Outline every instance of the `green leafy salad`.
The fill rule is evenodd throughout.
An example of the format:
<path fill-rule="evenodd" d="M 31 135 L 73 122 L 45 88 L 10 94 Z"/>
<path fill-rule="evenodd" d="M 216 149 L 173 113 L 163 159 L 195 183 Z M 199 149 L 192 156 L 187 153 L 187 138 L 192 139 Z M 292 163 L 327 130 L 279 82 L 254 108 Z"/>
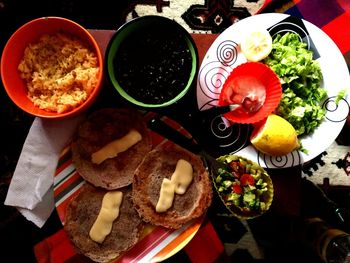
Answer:
<path fill-rule="evenodd" d="M 323 100 L 327 97 L 327 93 L 325 89 L 321 87 L 322 79 L 322 73 L 319 63 L 313 59 L 313 52 L 307 49 L 307 44 L 301 41 L 298 35 L 294 33 L 289 32 L 283 35 L 277 35 L 273 40 L 273 45 L 271 53 L 263 62 L 269 66 L 279 77 L 283 88 L 283 94 L 279 105 L 275 113 L 290 122 L 295 129 L 298 136 L 303 135 L 307 135 L 311 133 L 317 128 L 324 118 L 326 111 L 322 106 Z"/>

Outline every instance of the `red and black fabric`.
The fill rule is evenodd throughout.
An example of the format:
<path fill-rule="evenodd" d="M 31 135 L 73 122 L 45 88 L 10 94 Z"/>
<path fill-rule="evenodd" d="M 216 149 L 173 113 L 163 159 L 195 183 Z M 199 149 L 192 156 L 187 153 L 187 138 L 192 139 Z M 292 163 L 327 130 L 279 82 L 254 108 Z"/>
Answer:
<path fill-rule="evenodd" d="M 266 0 L 258 13 L 273 12 L 286 13 L 306 20 L 314 24 L 323 30 L 336 44 L 344 56 L 348 65 L 350 65 L 350 17 L 350 1 L 346 0 L 292 0 L 288 1 L 282 0 Z M 229 262 L 229 257 L 225 254 L 224 243 L 237 243 L 245 234 L 247 230 L 241 223 L 217 211 L 210 211 L 208 218 L 195 236 L 184 249 L 165 262 L 196 262 L 200 263 L 223 262 Z M 232 24 L 237 21 L 251 15 L 245 8 L 235 8 L 235 0 L 205 0 L 203 5 L 198 4 L 190 6 L 182 15 L 183 18 L 193 31 L 200 30 L 206 30 L 212 33 L 219 33 Z M 76 254 L 64 231 L 62 229 L 35 246 L 35 252 L 38 262 L 88 262 L 85 258 Z M 132 4 L 126 9 L 134 16 L 138 16 L 135 6 L 139 3 L 148 4 L 153 7 L 159 12 L 173 3 L 170 1 L 148 1 L 132 1 Z M 231 227 L 232 232 L 226 230 Z M 198 19 L 202 19 L 200 24 Z"/>

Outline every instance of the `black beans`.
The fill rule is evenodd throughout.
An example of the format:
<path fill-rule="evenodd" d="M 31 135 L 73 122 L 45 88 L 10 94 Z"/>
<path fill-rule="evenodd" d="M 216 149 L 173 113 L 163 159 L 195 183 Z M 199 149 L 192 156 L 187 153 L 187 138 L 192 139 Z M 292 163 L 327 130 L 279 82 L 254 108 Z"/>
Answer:
<path fill-rule="evenodd" d="M 175 30 L 163 28 L 155 28 L 151 31 L 139 30 L 130 35 L 121 45 L 114 60 L 115 71 L 117 80 L 122 88 L 132 97 L 141 102 L 151 104 L 160 104 L 169 101 L 178 95 L 186 86 L 190 76 L 192 61 L 191 55 L 185 37 Z"/>

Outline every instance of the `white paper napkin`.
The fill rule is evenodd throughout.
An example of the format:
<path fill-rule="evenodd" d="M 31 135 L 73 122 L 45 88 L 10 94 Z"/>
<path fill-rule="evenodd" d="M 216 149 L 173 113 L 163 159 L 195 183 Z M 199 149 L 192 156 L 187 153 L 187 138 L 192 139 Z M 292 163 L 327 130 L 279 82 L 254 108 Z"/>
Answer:
<path fill-rule="evenodd" d="M 35 118 L 24 144 L 16 168 L 14 172 L 4 204 L 17 207 L 20 212 L 29 220 L 36 224 L 38 227 L 42 227 L 50 215 L 54 208 L 53 183 L 54 174 L 61 151 L 68 142 L 83 117 L 82 115 L 62 120 L 52 120 Z"/>

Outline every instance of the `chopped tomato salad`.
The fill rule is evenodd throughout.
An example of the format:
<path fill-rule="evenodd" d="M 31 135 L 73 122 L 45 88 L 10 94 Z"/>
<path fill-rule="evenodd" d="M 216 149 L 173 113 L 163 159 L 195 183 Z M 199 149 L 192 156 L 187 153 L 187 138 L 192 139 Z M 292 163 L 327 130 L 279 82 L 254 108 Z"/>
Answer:
<path fill-rule="evenodd" d="M 259 165 L 244 158 L 234 155 L 226 155 L 218 158 L 218 160 L 227 164 L 227 170 L 220 168 L 218 171 L 216 178 L 214 178 L 214 184 L 219 194 L 225 205 L 229 210 L 243 213 L 244 214 L 260 214 L 268 209 L 271 203 L 273 194 L 273 188 L 271 179 L 264 169 L 262 169 Z"/>

